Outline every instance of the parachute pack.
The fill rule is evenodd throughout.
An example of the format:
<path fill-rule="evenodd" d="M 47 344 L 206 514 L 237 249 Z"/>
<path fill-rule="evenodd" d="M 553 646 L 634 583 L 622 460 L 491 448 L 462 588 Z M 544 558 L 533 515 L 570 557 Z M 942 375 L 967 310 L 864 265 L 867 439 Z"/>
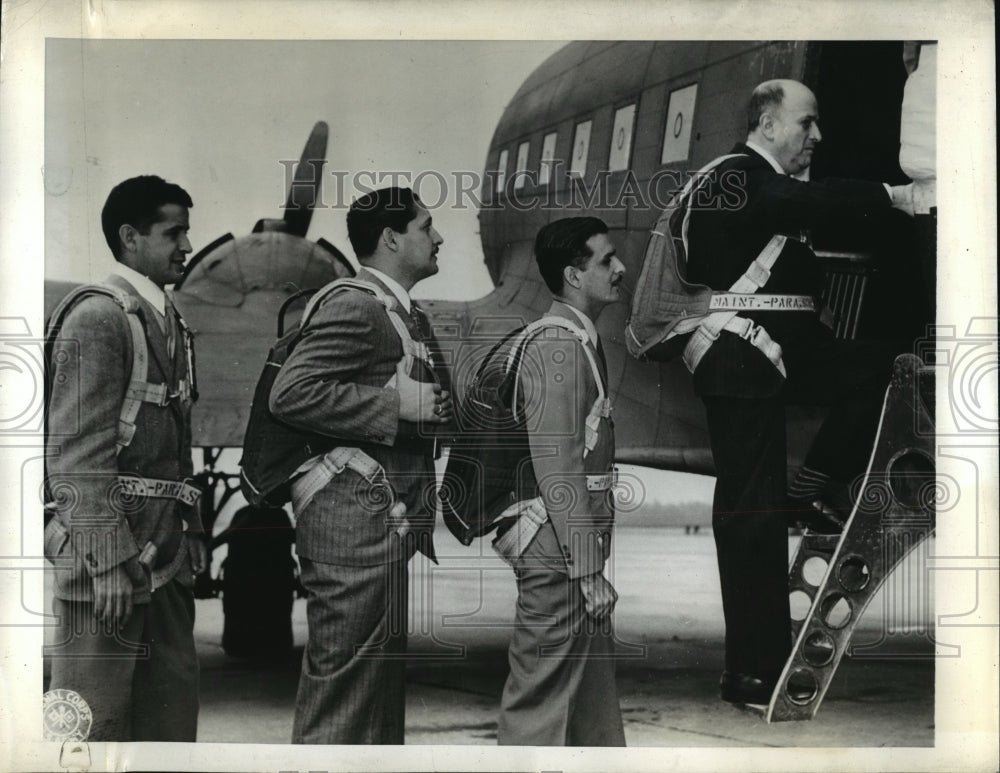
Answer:
<path fill-rule="evenodd" d="M 766 329 L 746 317 L 739 316 L 738 310 L 817 311 L 814 298 L 803 295 L 754 296 L 770 278 L 770 272 L 783 250 L 787 236 L 774 234 L 745 272 L 727 292 L 717 292 L 708 287 L 687 281 L 688 231 L 692 197 L 710 178 L 712 172 L 719 164 L 742 154 L 732 154 L 717 158 L 695 173 L 679 194 L 672 198 L 651 231 L 626 327 L 626 347 L 635 358 L 668 361 L 681 354 L 689 371 L 693 373 L 704 356 L 723 330 L 741 336 L 764 354 L 782 376 L 786 376 L 780 344 L 772 340 Z M 827 321 L 825 309 L 821 318 Z"/>
<path fill-rule="evenodd" d="M 464 546 L 492 531 L 501 523 L 501 514 L 516 502 L 519 477 L 532 473 L 530 443 L 523 411 L 518 411 L 517 398 L 518 380 L 527 345 L 546 330 L 560 328 L 568 331 L 578 338 L 591 366 L 599 391 L 598 403 L 605 401 L 598 363 L 586 345 L 587 333 L 563 318 L 548 316 L 510 332 L 491 348 L 477 370 L 458 405 L 460 431 L 453 441 L 439 494 L 445 525 Z"/>
<path fill-rule="evenodd" d="M 251 505 L 280 506 L 291 500 L 290 479 L 302 464 L 316 455 L 328 452 L 340 444 L 337 438 L 296 428 L 274 417 L 269 408 L 269 401 L 274 382 L 280 370 L 299 342 L 310 319 L 323 300 L 336 293 L 352 289 L 361 290 L 374 296 L 384 305 L 403 346 L 403 367 L 409 371 L 414 354 L 415 345 L 392 299 L 371 283 L 349 278 L 340 278 L 317 290 L 301 291 L 287 299 L 279 312 L 278 338 L 270 350 L 256 386 L 243 445 L 243 455 L 240 462 L 240 481 L 242 493 Z M 312 293 L 298 324 L 284 332 L 284 314 L 293 302 Z"/>
<path fill-rule="evenodd" d="M 696 330 L 709 312 L 713 291 L 710 287 L 689 282 L 686 278 L 687 254 L 687 232 L 690 214 L 690 203 L 695 192 L 708 182 L 711 171 L 721 163 L 739 155 L 733 154 L 717 158 L 694 174 L 682 190 L 671 198 L 650 233 L 633 297 L 625 335 L 627 349 L 635 358 L 668 361 L 682 354 L 692 333 Z"/>

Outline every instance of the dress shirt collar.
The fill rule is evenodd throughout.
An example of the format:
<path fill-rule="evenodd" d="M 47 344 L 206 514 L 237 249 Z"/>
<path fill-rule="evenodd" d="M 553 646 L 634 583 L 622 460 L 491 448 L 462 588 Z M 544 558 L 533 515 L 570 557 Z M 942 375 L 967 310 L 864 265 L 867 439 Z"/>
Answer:
<path fill-rule="evenodd" d="M 752 141 L 747 140 L 745 144 L 748 148 L 754 151 L 770 164 L 775 171 L 782 175 L 787 175 L 775 158 L 767 151 Z M 807 167 L 796 175 L 789 175 L 794 179 L 806 182 L 810 181 L 810 171 L 811 167 Z"/>
<path fill-rule="evenodd" d="M 366 266 L 365 270 L 370 273 L 382 282 L 396 298 L 406 311 L 408 315 L 411 311 L 411 300 L 409 295 L 398 282 L 384 273 L 376 269 Z"/>
<path fill-rule="evenodd" d="M 564 307 L 571 310 L 576 317 L 580 320 L 589 338 L 592 345 L 596 348 L 598 340 L 598 334 L 594 322 L 583 312 L 571 305 L 563 301 L 556 300 L 555 303 L 559 304 Z"/>
<path fill-rule="evenodd" d="M 144 299 L 157 311 L 165 317 L 166 311 L 166 296 L 163 290 L 148 278 L 132 268 L 117 261 L 111 272 L 127 281 L 136 291 Z"/>
<path fill-rule="evenodd" d="M 770 164 L 775 171 L 782 175 L 786 175 L 787 174 L 775 158 L 766 150 L 752 141 L 748 140 L 744 143 L 748 148 L 754 151 Z"/>

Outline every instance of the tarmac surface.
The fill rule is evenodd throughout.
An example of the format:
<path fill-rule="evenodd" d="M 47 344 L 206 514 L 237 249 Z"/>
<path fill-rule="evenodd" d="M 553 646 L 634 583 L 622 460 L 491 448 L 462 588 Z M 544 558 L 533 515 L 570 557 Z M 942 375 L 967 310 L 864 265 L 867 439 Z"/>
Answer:
<path fill-rule="evenodd" d="M 927 630 L 934 603 L 925 577 L 916 588 L 891 588 L 892 578 L 868 608 L 852 642 L 865 650 L 845 657 L 814 720 L 768 724 L 757 715 L 720 701 L 717 685 L 723 662 L 724 630 L 711 529 L 687 535 L 682 528 L 642 528 L 625 524 L 616 527 L 615 560 L 607 570 L 620 595 L 615 617 L 619 648 L 618 687 L 628 746 L 655 747 L 928 747 L 934 744 L 934 644 Z M 498 703 L 507 671 L 506 651 L 515 599 L 513 574 L 483 545 L 462 549 L 443 529 L 438 541 L 440 564 L 435 567 L 419 555 L 412 562 L 406 737 L 407 745 L 495 745 Z M 296 600 L 292 616 L 295 644 L 288 656 L 272 664 L 225 655 L 220 644 L 224 619 L 220 599 L 197 601 L 196 639 L 201 663 L 200 742 L 286 744 L 290 739 L 299 667 L 306 635 L 305 600 Z M 926 609 L 897 603 L 901 595 L 919 599 Z M 910 619 L 900 619 L 900 607 Z"/>

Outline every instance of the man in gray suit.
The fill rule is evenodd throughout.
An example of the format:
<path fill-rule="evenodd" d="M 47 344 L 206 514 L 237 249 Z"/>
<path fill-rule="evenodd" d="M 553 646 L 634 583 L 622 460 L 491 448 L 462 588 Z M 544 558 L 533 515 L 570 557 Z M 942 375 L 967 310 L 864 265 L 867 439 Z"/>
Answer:
<path fill-rule="evenodd" d="M 92 720 L 89 741 L 195 741 L 198 711 L 198 666 L 193 637 L 193 575 L 206 569 L 207 553 L 194 488 L 185 481 L 192 473 L 190 409 L 194 395 L 192 338 L 163 288 L 179 280 L 191 246 L 187 238 L 190 197 L 182 188 L 152 175 L 125 180 L 112 190 L 102 212 L 103 231 L 118 264 L 105 283 L 75 289 L 53 314 L 48 355 L 46 433 L 47 450 L 45 555 L 55 564 L 56 644 L 47 653 L 52 661 L 51 696 L 63 699 L 72 690 L 88 704 Z M 58 736 L 60 727 L 46 727 Z"/>
<path fill-rule="evenodd" d="M 452 399 L 444 387 L 443 365 L 427 354 L 431 336 L 428 320 L 408 296 L 414 284 L 438 271 L 436 255 L 443 240 L 433 226 L 430 214 L 410 189 L 386 188 L 367 194 L 352 204 L 347 216 L 349 238 L 362 268 L 356 278 L 374 289 L 349 288 L 326 295 L 304 329 L 303 336 L 274 381 L 269 408 L 276 417 L 305 431 L 329 436 L 337 447 L 304 463 L 293 480 L 292 495 L 302 582 L 310 593 L 307 610 L 309 637 L 302 665 L 292 738 L 295 743 L 346 744 L 403 744 L 404 735 L 404 666 L 407 620 L 407 563 L 417 549 L 433 558 L 435 428 L 452 418 Z M 401 367 L 409 337 L 415 342 L 410 372 Z M 407 330 L 397 329 L 401 317 Z"/>
<path fill-rule="evenodd" d="M 610 551 L 614 516 L 613 499 L 615 439 L 607 391 L 607 366 L 595 323 L 604 307 L 619 300 L 625 269 L 601 219 L 576 216 L 555 221 L 542 228 L 535 241 L 536 261 L 554 300 L 544 319 L 549 327 L 526 345 L 522 399 L 532 457 L 531 469 L 522 474 L 518 521 L 501 526 L 493 547 L 515 570 L 519 597 L 509 652 L 510 673 L 503 690 L 497 740 L 503 745 L 624 746 L 623 725 L 616 691 L 612 613 L 618 595 L 602 572 Z"/>

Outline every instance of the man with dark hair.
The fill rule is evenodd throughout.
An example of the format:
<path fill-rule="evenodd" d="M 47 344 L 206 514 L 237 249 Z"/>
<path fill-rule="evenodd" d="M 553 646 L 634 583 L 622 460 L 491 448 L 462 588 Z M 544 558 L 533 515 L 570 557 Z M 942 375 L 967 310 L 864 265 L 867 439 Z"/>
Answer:
<path fill-rule="evenodd" d="M 562 294 L 565 286 L 564 268 L 571 267 L 582 269 L 594 254 L 588 243 L 591 237 L 609 233 L 606 224 L 597 217 L 576 217 L 558 220 L 542 228 L 536 238 L 534 250 L 539 271 L 549 290 L 557 300 Z"/>
<path fill-rule="evenodd" d="M 408 295 L 414 284 L 438 272 L 437 253 L 442 242 L 429 213 L 409 189 L 387 188 L 368 193 L 352 204 L 348 214 L 350 238 L 362 267 L 356 278 L 363 285 L 325 294 L 273 385 L 270 407 L 274 415 L 296 428 L 330 437 L 333 449 L 302 464 L 292 482 L 292 499 L 296 520 L 296 546 L 303 584 L 310 593 L 307 610 L 309 636 L 302 664 L 292 739 L 294 743 L 343 744 L 401 744 L 404 740 L 404 676 L 407 618 L 407 563 L 418 548 L 433 559 L 435 428 L 451 419 L 453 401 L 445 388 L 442 362 L 434 362 L 427 351 L 433 342 L 428 320 Z M 415 346 L 412 370 L 402 369 L 404 355 L 411 344 Z"/>
<path fill-rule="evenodd" d="M 808 241 L 807 230 L 822 223 L 842 223 L 899 208 L 912 213 L 912 188 L 858 180 L 802 181 L 821 138 L 816 98 L 806 86 L 790 79 L 759 84 L 750 99 L 748 140 L 734 147 L 735 157 L 720 162 L 699 200 L 710 205 L 692 207 L 688 232 L 688 279 L 718 290 L 752 295 L 757 289 L 777 302 L 732 317 L 720 331 L 697 330 L 683 355 L 706 409 L 717 479 L 712 512 L 726 625 L 726 664 L 721 683 L 722 699 L 736 703 L 767 703 L 791 649 L 788 585 L 788 520 L 800 520 L 813 529 L 837 532 L 852 507 L 847 489 L 866 468 L 894 353 L 880 344 L 837 340 L 818 313 L 823 274 Z M 830 406 L 830 412 L 791 487 L 786 486 L 785 405 L 790 402 Z M 713 207 L 710 202 L 722 200 L 720 180 L 742 186 L 742 207 Z"/>
<path fill-rule="evenodd" d="M 179 279 L 191 246 L 187 238 L 190 196 L 181 188 L 152 175 L 125 180 L 111 191 L 102 213 L 102 226 L 118 266 L 104 283 L 75 289 L 52 315 L 47 352 L 47 442 L 45 555 L 55 564 L 56 644 L 48 651 L 52 664 L 51 690 L 74 690 L 92 711 L 91 741 L 195 741 L 198 715 L 198 667 L 193 635 L 193 575 L 206 570 L 207 554 L 197 503 L 198 491 L 186 482 L 192 473 L 190 409 L 194 393 L 193 351 L 190 334 L 163 288 Z"/>
<path fill-rule="evenodd" d="M 417 215 L 417 210 L 421 205 L 419 199 L 412 189 L 394 187 L 375 191 L 356 200 L 348 211 L 347 218 L 348 237 L 356 255 L 366 257 L 373 254 L 384 229 L 388 227 L 397 232 L 403 233 L 408 225 Z"/>
<path fill-rule="evenodd" d="M 607 367 L 595 322 L 605 306 L 619 301 L 624 267 L 601 219 L 577 216 L 552 222 L 541 229 L 534 244 L 538 267 L 554 298 L 540 333 L 528 339 L 520 379 L 524 387 L 517 397 L 526 419 L 533 463 L 519 484 L 525 497 L 512 507 L 512 516 L 499 530 L 493 547 L 515 570 L 519 596 L 509 652 L 510 672 L 503 692 L 497 742 L 507 745 L 625 745 L 615 680 L 612 612 L 618 595 L 602 571 L 610 552 L 613 521 L 614 433 L 607 396 Z"/>
<path fill-rule="evenodd" d="M 129 223 L 142 234 L 148 234 L 151 226 L 160 219 L 159 208 L 166 204 L 172 204 L 184 208 L 190 208 L 194 205 L 189 195 L 184 189 L 157 176 L 147 175 L 129 179 L 115 186 L 110 193 L 102 210 L 102 228 L 107 244 L 117 261 L 122 253 L 119 229 L 122 223 Z"/>

